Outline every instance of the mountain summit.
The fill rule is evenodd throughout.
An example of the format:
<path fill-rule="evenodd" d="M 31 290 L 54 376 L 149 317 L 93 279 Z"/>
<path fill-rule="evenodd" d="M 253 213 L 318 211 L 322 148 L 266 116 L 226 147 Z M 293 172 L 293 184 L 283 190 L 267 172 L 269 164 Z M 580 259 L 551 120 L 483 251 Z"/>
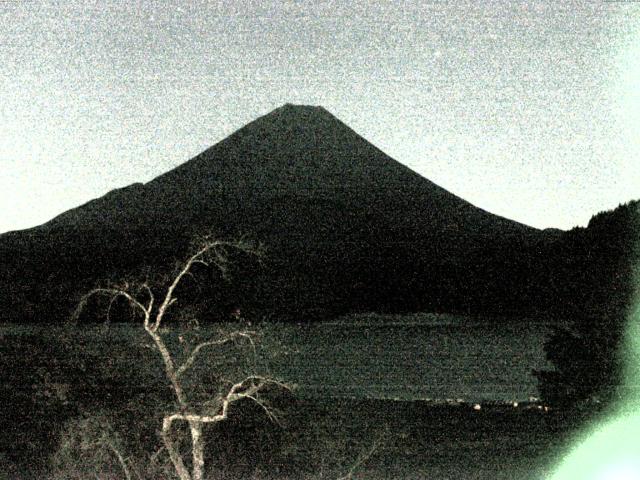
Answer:
<path fill-rule="evenodd" d="M 190 238 L 205 231 L 223 237 L 245 236 L 263 242 L 268 248 L 269 265 L 256 281 L 263 298 L 257 299 L 254 308 L 326 316 L 349 311 L 372 310 L 401 311 L 421 309 L 438 310 L 501 308 L 506 308 L 516 301 L 511 294 L 496 305 L 492 299 L 505 292 L 496 276 L 514 269 L 514 250 L 544 242 L 548 234 L 489 213 L 448 192 L 386 155 L 323 108 L 287 104 L 252 122 L 189 161 L 147 183 L 122 188 L 65 213 L 37 228 L 0 236 L 0 260 L 7 266 L 0 277 L 0 284 L 14 283 L 3 295 L 14 317 L 22 301 L 31 305 L 34 313 L 46 305 L 48 311 L 64 317 L 72 302 L 72 293 L 93 281 L 169 264 L 184 255 Z"/>

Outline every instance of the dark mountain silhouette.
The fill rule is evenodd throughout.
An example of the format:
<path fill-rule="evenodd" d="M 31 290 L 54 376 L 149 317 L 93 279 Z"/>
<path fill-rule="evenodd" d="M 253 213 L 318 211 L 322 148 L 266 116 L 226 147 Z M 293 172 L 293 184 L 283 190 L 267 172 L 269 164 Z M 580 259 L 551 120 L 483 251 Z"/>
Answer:
<path fill-rule="evenodd" d="M 556 302 L 548 277 L 555 267 L 542 260 L 541 254 L 554 252 L 564 233 L 556 230 L 541 231 L 487 212 L 450 193 L 387 156 L 325 110 L 319 107 L 285 105 L 249 124 L 191 160 L 145 184 L 133 184 L 60 215 L 38 228 L 0 235 L 0 295 L 5 319 L 45 321 L 65 319 L 80 293 L 99 279 L 117 278 L 147 270 L 164 271 L 177 259 L 184 257 L 193 235 L 208 232 L 227 239 L 243 235 L 266 244 L 268 262 L 264 269 L 239 270 L 236 281 L 224 289 L 221 305 L 239 304 L 260 314 L 293 315 L 299 318 L 325 317 L 352 311 L 444 311 L 507 315 L 543 311 Z"/>

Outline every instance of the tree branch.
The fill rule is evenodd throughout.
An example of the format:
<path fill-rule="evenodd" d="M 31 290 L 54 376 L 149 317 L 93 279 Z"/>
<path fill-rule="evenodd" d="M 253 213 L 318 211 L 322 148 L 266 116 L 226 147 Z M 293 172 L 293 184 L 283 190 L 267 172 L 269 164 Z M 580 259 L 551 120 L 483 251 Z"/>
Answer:
<path fill-rule="evenodd" d="M 267 405 L 255 396 L 251 395 L 245 395 L 245 397 L 252 400 L 253 401 L 264 410 L 267 416 L 272 422 L 277 424 L 281 426 L 281 424 L 279 420 L 276 415 L 275 415 L 271 409 L 269 409 Z"/>
<path fill-rule="evenodd" d="M 173 420 L 171 416 L 164 418 L 161 435 L 166 449 L 169 454 L 170 459 L 180 479 L 181 480 L 191 480 L 191 476 L 188 471 L 185 465 L 182 457 L 175 447 L 171 438 L 171 429 Z"/>
<path fill-rule="evenodd" d="M 357 469 L 370 459 L 376 451 L 380 446 L 382 442 L 383 435 L 381 433 L 373 442 L 371 446 L 367 451 L 363 452 L 358 456 L 353 464 L 347 473 L 343 476 L 338 478 L 337 480 L 352 480 L 353 476 Z"/>
<path fill-rule="evenodd" d="M 153 327 L 153 331 L 157 331 L 160 326 L 167 309 L 176 301 L 174 294 L 176 289 L 184 277 L 189 274 L 192 266 L 196 263 L 200 263 L 209 267 L 209 262 L 202 258 L 211 251 L 217 258 L 213 262 L 220 271 L 224 273 L 225 269 L 226 255 L 221 254 L 218 250 L 221 247 L 230 247 L 243 252 L 259 255 L 259 251 L 247 242 L 242 240 L 233 242 L 217 240 L 213 241 L 209 240 L 205 240 L 204 244 L 190 257 L 187 260 L 182 268 L 174 278 L 172 282 L 167 289 L 164 299 L 158 310 Z"/>
<path fill-rule="evenodd" d="M 149 335 L 150 335 L 162 357 L 165 368 L 165 373 L 173 388 L 179 406 L 183 409 L 187 409 L 187 401 L 177 375 L 174 363 L 170 353 L 165 344 L 161 336 L 154 330 L 152 325 L 145 324 L 145 329 Z"/>
<path fill-rule="evenodd" d="M 101 294 L 106 295 L 110 295 L 113 297 L 111 300 L 108 311 L 109 312 L 111 305 L 115 300 L 117 298 L 121 296 L 128 300 L 130 304 L 141 311 L 145 318 L 145 323 L 148 322 L 150 313 L 136 298 L 124 290 L 116 288 L 97 288 L 92 290 L 83 296 L 71 317 L 73 321 L 77 321 L 77 320 L 84 309 L 88 301 L 92 296 Z"/>
<path fill-rule="evenodd" d="M 107 439 L 103 439 L 103 444 L 107 446 L 114 454 L 116 456 L 119 463 L 124 473 L 127 480 L 132 480 L 132 477 L 128 467 L 125 460 L 120 451 L 116 448 L 112 442 Z"/>
<path fill-rule="evenodd" d="M 178 420 L 190 422 L 213 423 L 219 422 L 228 418 L 228 410 L 231 404 L 241 399 L 248 398 L 255 401 L 255 395 L 269 384 L 277 385 L 287 390 L 291 390 L 289 386 L 277 380 L 259 376 L 249 376 L 233 385 L 222 400 L 222 407 L 219 414 L 213 415 L 200 414 L 187 412 L 181 413 L 174 413 L 165 417 L 165 422 L 171 423 Z M 246 383 L 255 380 L 259 380 L 259 383 L 255 383 L 242 391 Z"/>
<path fill-rule="evenodd" d="M 142 288 L 146 290 L 149 296 L 149 301 L 147 307 L 147 312 L 151 313 L 154 304 L 155 298 L 155 297 L 151 289 L 146 282 L 142 285 Z"/>
<path fill-rule="evenodd" d="M 251 342 L 251 335 L 255 332 L 234 332 L 227 337 L 223 339 L 213 341 L 209 341 L 198 344 L 193 350 L 189 356 L 177 370 L 175 375 L 179 377 L 192 366 L 195 361 L 197 356 L 201 351 L 203 349 L 210 346 L 219 346 L 230 342 L 238 338 L 248 338 Z"/>

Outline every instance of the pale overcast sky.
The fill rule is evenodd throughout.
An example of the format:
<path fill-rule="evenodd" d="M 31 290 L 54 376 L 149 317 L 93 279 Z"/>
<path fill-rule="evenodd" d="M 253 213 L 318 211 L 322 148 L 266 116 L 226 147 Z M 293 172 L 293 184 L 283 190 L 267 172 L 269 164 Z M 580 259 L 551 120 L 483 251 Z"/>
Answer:
<path fill-rule="evenodd" d="M 138 181 L 146 181 L 183 162 L 251 120 L 286 102 L 323 106 L 392 157 L 454 193 L 487 210 L 538 227 L 569 227 L 586 224 L 592 214 L 640 196 L 640 3 L 634 1 L 448 2 L 296 1 L 264 2 L 0 0 L 0 231 L 30 227 L 111 190 Z"/>

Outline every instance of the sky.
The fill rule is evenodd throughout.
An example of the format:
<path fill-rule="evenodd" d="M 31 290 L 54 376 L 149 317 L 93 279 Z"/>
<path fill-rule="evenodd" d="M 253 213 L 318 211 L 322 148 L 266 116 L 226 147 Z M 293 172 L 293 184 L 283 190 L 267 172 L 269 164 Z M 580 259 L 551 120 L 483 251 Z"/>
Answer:
<path fill-rule="evenodd" d="M 117 187 L 147 181 L 189 159 L 250 121 L 285 103 L 321 105 L 392 157 L 455 194 L 488 211 L 540 228 L 584 226 L 593 214 L 640 197 L 640 1 L 380 1 L 152 1 L 0 0 L 0 232 L 34 226 Z"/>

